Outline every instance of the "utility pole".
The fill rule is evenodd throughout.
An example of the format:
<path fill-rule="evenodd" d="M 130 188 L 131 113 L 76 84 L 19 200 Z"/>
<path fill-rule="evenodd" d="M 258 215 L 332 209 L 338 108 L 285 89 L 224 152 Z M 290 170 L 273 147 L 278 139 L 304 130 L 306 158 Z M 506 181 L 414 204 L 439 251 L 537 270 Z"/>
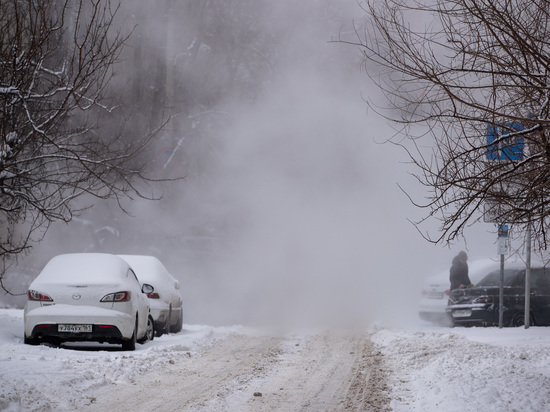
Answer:
<path fill-rule="evenodd" d="M 499 328 L 503 328 L 503 319 L 504 307 L 503 303 L 504 297 L 504 260 L 505 256 L 508 252 L 508 225 L 500 224 L 498 230 L 498 252 L 500 255 L 500 276 L 499 299 Z"/>

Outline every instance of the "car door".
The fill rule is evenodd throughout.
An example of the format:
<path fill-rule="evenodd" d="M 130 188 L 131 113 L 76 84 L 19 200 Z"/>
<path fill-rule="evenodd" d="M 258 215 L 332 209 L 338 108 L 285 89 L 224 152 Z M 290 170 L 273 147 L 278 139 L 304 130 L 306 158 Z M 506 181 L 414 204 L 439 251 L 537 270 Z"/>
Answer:
<path fill-rule="evenodd" d="M 550 325 L 550 268 L 535 268 L 531 270 L 530 281 L 531 295 L 530 304 L 531 312 L 533 315 L 537 325 Z"/>

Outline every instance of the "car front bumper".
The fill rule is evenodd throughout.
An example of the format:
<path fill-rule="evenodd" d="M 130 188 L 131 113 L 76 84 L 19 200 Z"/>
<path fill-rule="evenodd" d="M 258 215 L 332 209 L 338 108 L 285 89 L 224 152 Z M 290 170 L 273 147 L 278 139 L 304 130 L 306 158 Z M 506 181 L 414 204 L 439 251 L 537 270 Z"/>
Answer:
<path fill-rule="evenodd" d="M 495 314 L 493 305 L 485 304 L 460 304 L 447 306 L 446 311 L 450 317 L 454 324 L 473 325 L 493 325 L 495 320 Z"/>

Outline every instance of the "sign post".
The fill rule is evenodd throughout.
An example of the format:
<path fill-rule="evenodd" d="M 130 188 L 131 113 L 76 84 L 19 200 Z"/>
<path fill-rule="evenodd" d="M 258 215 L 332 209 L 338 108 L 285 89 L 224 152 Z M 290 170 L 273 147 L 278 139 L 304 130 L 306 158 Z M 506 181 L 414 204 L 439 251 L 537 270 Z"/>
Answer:
<path fill-rule="evenodd" d="M 486 156 L 487 160 L 502 162 L 503 161 L 522 161 L 524 154 L 524 139 L 521 132 L 524 130 L 523 124 L 516 122 L 505 122 L 501 124 L 487 124 L 487 149 Z M 484 222 L 490 222 L 499 223 L 498 232 L 498 253 L 500 256 L 500 280 L 499 303 L 499 328 L 503 328 L 504 294 L 504 257 L 508 252 L 508 226 L 502 223 L 502 217 L 507 211 L 508 206 L 494 202 L 485 203 Z M 528 292 L 528 288 L 530 272 L 530 231 L 527 232 L 529 245 L 527 260 L 526 278 L 525 299 L 525 326 L 528 327 L 529 310 L 528 309 L 530 292 Z"/>
<path fill-rule="evenodd" d="M 498 252 L 500 255 L 500 277 L 499 300 L 499 328 L 503 328 L 503 317 L 504 307 L 503 303 L 504 297 L 504 257 L 508 250 L 508 225 L 500 224 L 498 231 Z"/>
<path fill-rule="evenodd" d="M 524 325 L 525 329 L 528 329 L 530 325 L 530 283 L 531 261 L 531 226 L 529 223 L 527 227 L 526 242 L 526 261 L 525 284 L 525 296 L 524 321 Z"/>

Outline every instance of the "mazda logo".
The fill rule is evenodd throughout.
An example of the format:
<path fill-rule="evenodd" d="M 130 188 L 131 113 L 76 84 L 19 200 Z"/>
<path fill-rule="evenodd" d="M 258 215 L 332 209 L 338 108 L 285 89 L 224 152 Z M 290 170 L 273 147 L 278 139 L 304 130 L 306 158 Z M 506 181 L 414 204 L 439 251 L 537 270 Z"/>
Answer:
<path fill-rule="evenodd" d="M 74 300 L 79 300 L 81 297 L 81 295 L 79 294 L 73 294 L 72 297 Z"/>

